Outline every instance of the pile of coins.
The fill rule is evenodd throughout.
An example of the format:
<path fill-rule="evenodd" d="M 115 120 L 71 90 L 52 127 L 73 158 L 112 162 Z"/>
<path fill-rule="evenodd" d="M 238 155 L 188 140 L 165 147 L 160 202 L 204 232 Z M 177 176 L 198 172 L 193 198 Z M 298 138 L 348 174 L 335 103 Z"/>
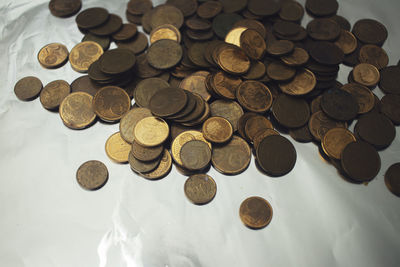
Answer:
<path fill-rule="evenodd" d="M 148 179 L 159 179 L 169 174 L 173 161 L 178 171 L 190 177 L 185 184 L 185 194 L 194 204 L 204 204 L 212 200 L 216 193 L 216 182 L 205 173 L 211 165 L 221 173 L 232 175 L 242 173 L 248 166 L 253 152 L 258 170 L 270 176 L 283 176 L 294 168 L 297 156 L 294 146 L 281 132 L 300 142 L 316 142 L 321 154 L 332 163 L 347 180 L 357 183 L 369 182 L 379 173 L 381 161 L 377 151 L 388 147 L 395 138 L 395 125 L 400 124 L 400 67 L 388 65 L 389 59 L 382 46 L 389 35 L 384 25 L 373 19 L 361 19 L 352 26 L 345 18 L 337 15 L 338 5 L 337 0 L 307 0 L 305 7 L 295 1 L 262 0 L 210 1 L 168 0 L 166 4 L 154 7 L 150 0 L 132 0 L 127 3 L 126 18 L 131 23 L 123 23 L 121 18 L 100 7 L 94 7 L 83 10 L 76 16 L 77 27 L 86 36 L 69 52 L 64 45 L 56 43 L 47 45 L 39 51 L 38 60 L 44 68 L 57 68 L 69 61 L 74 70 L 88 73 L 70 84 L 61 80 L 51 82 L 43 88 L 38 78 L 26 77 L 16 83 L 15 94 L 22 100 L 32 100 L 40 94 L 41 104 L 48 109 L 58 109 L 65 126 L 75 129 L 89 127 L 97 118 L 109 122 L 119 122 L 120 130 L 106 141 L 106 153 L 114 162 L 128 163 L 133 171 Z M 251 228 L 264 228 L 272 219 L 272 208 L 264 198 L 252 197 L 243 202 L 240 208 L 240 215 L 244 224 Z M 63 1 L 51 0 L 49 6 L 52 14 L 61 17 L 77 14 L 81 6 L 80 0 Z M 108 172 L 102 172 L 100 181 L 88 182 L 87 174 L 92 172 L 82 170 L 88 164 L 91 169 L 101 165 L 85 163 L 78 171 L 78 182 L 86 189 L 97 189 L 105 183 Z M 390 191 L 399 196 L 400 188 L 399 167 L 395 165 L 386 173 L 385 182 Z M 353 67 L 344 85 L 337 80 L 340 63 Z M 300 24 L 306 11 L 313 19 L 304 27 Z M 386 95 L 380 100 L 372 91 L 377 85 Z M 144 31 L 149 33 L 149 44 L 146 35 L 137 30 L 137 25 L 142 25 Z M 355 120 L 354 133 L 347 128 Z M 109 50 L 112 40 L 118 48 Z M 136 103 L 131 108 L 131 97 Z"/>

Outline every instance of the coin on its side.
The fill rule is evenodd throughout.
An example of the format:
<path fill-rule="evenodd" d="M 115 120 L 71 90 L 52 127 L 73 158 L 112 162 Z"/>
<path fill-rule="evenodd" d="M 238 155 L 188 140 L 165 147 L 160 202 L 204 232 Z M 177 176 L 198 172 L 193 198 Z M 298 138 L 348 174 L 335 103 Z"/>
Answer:
<path fill-rule="evenodd" d="M 46 45 L 42 48 L 40 50 L 37 57 L 40 64 L 45 68 L 56 68 L 60 67 L 65 64 L 68 58 L 69 53 L 68 50 L 65 45 L 58 43 L 52 43 Z"/>
<path fill-rule="evenodd" d="M 134 129 L 134 133 L 135 141 L 141 145 L 147 147 L 152 147 L 161 145 L 167 138 L 169 134 L 169 127 L 167 123 L 163 119 L 156 117 L 146 117 L 139 121 L 136 125 Z"/>
<path fill-rule="evenodd" d="M 71 53 L 70 51 L 69 59 L 71 66 L 75 71 L 80 72 L 87 72 L 90 65 L 94 62 L 98 60 L 103 53 L 103 49 L 98 43 L 91 41 L 85 41 L 78 44 L 72 48 Z"/>
<path fill-rule="evenodd" d="M 23 101 L 27 101 L 35 99 L 40 93 L 43 87 L 42 82 L 36 77 L 30 76 L 28 76 L 21 79 L 15 84 L 14 88 L 14 92 L 18 99 L 19 99 Z"/>
<path fill-rule="evenodd" d="M 87 190 L 95 190 L 99 189 L 104 186 L 108 179 L 108 171 L 106 166 L 101 162 L 96 160 L 92 160 L 84 163 L 79 167 L 77 171 L 76 176 L 77 181 L 81 187 Z"/>
<path fill-rule="evenodd" d="M 189 177 L 186 181 L 184 185 L 184 191 L 186 196 L 191 202 L 195 204 L 200 205 L 208 203 L 215 197 L 217 189 L 216 184 L 213 178 L 206 174 L 194 174 Z"/>
<path fill-rule="evenodd" d="M 64 125 L 72 129 L 82 129 L 89 126 L 95 121 L 96 115 L 93 111 L 92 106 L 92 101 L 93 97 L 89 94 L 84 92 L 74 92 L 65 97 L 61 103 L 59 109 L 59 113 Z"/>
<path fill-rule="evenodd" d="M 131 104 L 131 100 L 128 94 L 122 88 L 115 86 L 107 86 L 100 89 L 96 94 L 93 99 L 93 110 L 102 120 L 110 122 L 114 122 L 120 120 L 123 115 L 130 110 Z"/>
<path fill-rule="evenodd" d="M 66 96 L 70 94 L 71 89 L 69 84 L 66 81 L 62 80 L 56 80 L 49 83 L 41 90 L 40 97 L 40 101 L 43 107 L 47 109 L 52 110 L 58 108 L 61 103 Z"/>
<path fill-rule="evenodd" d="M 127 163 L 128 161 L 129 154 L 131 149 L 131 145 L 128 143 L 121 137 L 120 132 L 117 132 L 113 134 L 107 139 L 105 146 L 105 150 L 108 157 L 112 160 L 118 163 Z"/>
<path fill-rule="evenodd" d="M 344 128 L 332 128 L 325 134 L 323 138 L 321 143 L 323 151 L 330 157 L 335 159 L 340 160 L 341 154 L 343 150 L 349 143 L 357 141 L 353 134 L 348 130 Z"/>
<path fill-rule="evenodd" d="M 239 213 L 241 219 L 244 224 L 248 227 L 254 229 L 260 229 L 266 226 L 271 222 L 273 214 L 272 208 L 268 201 L 260 197 L 250 197 L 245 199 L 240 206 Z"/>
<path fill-rule="evenodd" d="M 172 165 L 172 159 L 170 154 L 167 149 L 164 149 L 163 155 L 159 164 L 158 167 L 154 170 L 150 172 L 146 173 L 141 173 L 140 175 L 143 177 L 151 180 L 160 179 L 164 177 L 168 174 L 171 169 Z"/>
<path fill-rule="evenodd" d="M 232 137 L 233 133 L 233 128 L 230 122 L 226 119 L 222 117 L 210 117 L 203 123 L 202 130 L 204 138 L 211 142 L 216 143 L 224 143 L 228 141 Z"/>
<path fill-rule="evenodd" d="M 133 143 L 134 139 L 134 129 L 137 123 L 143 118 L 152 116 L 152 114 L 150 110 L 146 108 L 133 108 L 122 117 L 120 121 L 119 128 L 122 138 L 129 143 Z"/>

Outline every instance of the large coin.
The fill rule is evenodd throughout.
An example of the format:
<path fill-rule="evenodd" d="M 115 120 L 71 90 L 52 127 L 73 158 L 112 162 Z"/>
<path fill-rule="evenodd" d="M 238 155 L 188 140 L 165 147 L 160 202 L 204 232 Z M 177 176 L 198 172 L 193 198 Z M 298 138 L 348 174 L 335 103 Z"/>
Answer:
<path fill-rule="evenodd" d="M 70 94 L 64 98 L 60 105 L 59 109 L 59 113 L 64 125 L 72 129 L 79 129 L 86 128 L 94 122 L 96 115 L 93 111 L 92 106 L 92 102 L 93 98 L 90 94 L 83 92 L 76 92 Z"/>

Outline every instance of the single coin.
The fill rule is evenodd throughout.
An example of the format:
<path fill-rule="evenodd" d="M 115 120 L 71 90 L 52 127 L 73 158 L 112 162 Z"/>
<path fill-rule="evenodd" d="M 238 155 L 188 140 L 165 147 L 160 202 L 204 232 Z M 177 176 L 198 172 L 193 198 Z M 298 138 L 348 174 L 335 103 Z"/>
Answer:
<path fill-rule="evenodd" d="M 242 19 L 242 16 L 239 15 L 235 13 L 221 13 L 214 17 L 212 22 L 212 26 L 213 30 L 218 37 L 223 40 L 224 40 L 227 33 L 231 30 L 233 25 L 238 21 Z"/>
<path fill-rule="evenodd" d="M 160 156 L 163 152 L 164 148 L 162 145 L 151 147 L 145 147 L 134 141 L 133 141 L 130 152 L 137 159 L 141 161 L 151 161 L 155 160 L 160 157 Z"/>
<path fill-rule="evenodd" d="M 270 109 L 273 100 L 272 95 L 268 87 L 262 83 L 257 81 L 246 81 L 241 83 L 236 92 L 236 95 L 239 102 L 244 108 L 250 111 L 258 113 L 263 113 Z"/>
<path fill-rule="evenodd" d="M 206 78 L 209 74 L 209 72 L 205 71 L 199 71 L 190 75 L 185 78 L 180 82 L 179 87 L 192 93 L 196 93 L 198 94 L 206 101 L 210 100 L 211 96 L 208 92 L 206 88 L 205 82 Z"/>
<path fill-rule="evenodd" d="M 142 107 L 148 108 L 149 106 L 150 100 L 156 93 L 162 89 L 166 88 L 170 88 L 168 82 L 164 81 L 163 79 L 157 78 L 149 78 L 144 80 L 143 80 L 137 84 L 134 94 L 135 103 L 139 106 Z"/>
<path fill-rule="evenodd" d="M 250 162 L 251 156 L 251 151 L 249 146 L 246 141 L 241 138 L 237 136 L 233 136 L 231 140 L 226 144 L 222 146 L 215 146 L 212 151 L 212 163 L 215 169 L 220 172 L 224 174 L 234 175 L 243 172 L 248 166 Z"/>
<path fill-rule="evenodd" d="M 368 143 L 372 145 L 377 149 L 383 149 L 387 147 L 392 143 L 394 139 L 396 134 L 396 130 L 391 120 L 384 115 L 377 113 L 370 113 L 361 117 L 356 124 L 355 128 L 358 135 L 361 139 Z"/>
<path fill-rule="evenodd" d="M 182 58 L 183 52 L 181 47 L 178 42 L 171 40 L 166 39 L 162 39 L 152 44 L 149 48 L 147 54 L 147 60 L 151 66 L 157 69 L 167 69 L 175 66 L 179 63 Z"/>
<path fill-rule="evenodd" d="M 23 101 L 29 101 L 35 99 L 40 93 L 43 87 L 42 82 L 36 77 L 30 76 L 28 76 L 21 79 L 15 84 L 14 88 L 14 92 L 18 99 L 22 100 Z"/>
<path fill-rule="evenodd" d="M 281 135 L 276 130 L 268 128 L 261 130 L 255 134 L 252 141 L 253 143 L 254 148 L 257 149 L 262 140 L 266 137 L 272 135 Z"/>
<path fill-rule="evenodd" d="M 387 66 L 389 62 L 389 59 L 387 54 L 384 49 L 378 46 L 374 45 L 363 45 L 360 50 L 359 53 L 359 61 L 362 63 L 367 63 L 371 64 L 380 70 L 381 69 Z"/>
<path fill-rule="evenodd" d="M 77 181 L 81 187 L 87 190 L 97 190 L 104 186 L 108 179 L 108 171 L 106 166 L 101 162 L 96 160 L 92 160 L 84 163 L 79 167 L 77 171 L 76 176 Z"/>
<path fill-rule="evenodd" d="M 49 83 L 41 90 L 40 97 L 40 101 L 43 107 L 47 109 L 52 110 L 58 108 L 59 106 L 66 96 L 70 94 L 71 90 L 70 86 L 66 81 L 62 80 L 57 80 Z"/>
<path fill-rule="evenodd" d="M 135 24 L 129 23 L 124 23 L 126 24 L 122 24 L 121 28 L 116 32 L 112 35 L 112 38 L 117 41 L 123 41 L 128 40 L 134 37 L 137 33 L 137 27 Z"/>
<path fill-rule="evenodd" d="M 136 58 L 134 53 L 130 50 L 122 48 L 118 48 L 116 49 L 108 50 L 99 58 L 99 62 L 100 70 L 104 73 L 108 74 L 113 75 L 124 73 L 133 68 L 136 62 Z"/>
<path fill-rule="evenodd" d="M 169 150 L 164 149 L 163 155 L 161 158 L 161 160 L 156 169 L 150 172 L 146 173 L 141 173 L 139 174 L 143 177 L 151 180 L 160 179 L 164 177 L 170 172 L 172 165 L 172 159 L 170 153 L 167 151 Z"/>
<path fill-rule="evenodd" d="M 210 117 L 203 123 L 202 130 L 204 138 L 209 141 L 213 143 L 224 143 L 228 141 L 229 141 L 233 134 L 233 129 L 231 124 L 227 119 L 220 117 Z"/>
<path fill-rule="evenodd" d="M 40 64 L 45 68 L 50 68 L 48 69 L 56 68 L 60 67 L 65 64 L 68 58 L 69 53 L 68 50 L 65 45 L 58 43 L 52 43 L 46 45 L 42 48 L 40 50 L 37 57 Z"/>
<path fill-rule="evenodd" d="M 377 21 L 372 19 L 361 19 L 356 22 L 353 26 L 352 32 L 357 38 L 359 40 L 363 43 L 368 44 L 374 44 L 379 46 L 383 45 L 383 44 L 387 38 L 388 34 L 386 27 L 384 25 Z"/>
<path fill-rule="evenodd" d="M 332 41 L 336 39 L 340 36 L 341 32 L 341 27 L 334 20 L 323 18 L 319 18 L 313 20 L 308 23 L 307 27 L 307 31 L 310 37 L 316 40 L 323 41 Z"/>
<path fill-rule="evenodd" d="M 128 159 L 131 169 L 135 172 L 139 174 L 148 173 L 153 171 L 160 165 L 161 159 L 163 157 L 156 158 L 155 160 L 149 161 L 141 161 L 135 158 L 132 153 L 129 153 L 129 157 Z"/>
<path fill-rule="evenodd" d="M 399 197 L 400 197 L 400 163 L 395 163 L 389 167 L 384 176 L 385 180 L 385 183 L 388 189 L 394 194 Z"/>
<path fill-rule="evenodd" d="M 225 71 L 232 74 L 243 74 L 247 72 L 250 68 L 250 61 L 246 54 L 239 48 L 233 47 L 234 46 L 230 47 L 225 47 L 218 55 L 218 65 Z"/>
<path fill-rule="evenodd" d="M 195 204 L 200 205 L 208 203 L 215 197 L 217 189 L 215 181 L 209 175 L 205 174 L 194 174 L 189 177 L 186 181 L 184 185 L 184 191 L 186 196 L 191 202 Z"/>
<path fill-rule="evenodd" d="M 188 99 L 187 95 L 183 89 L 171 87 L 167 88 L 161 89 L 152 96 L 149 103 L 149 108 L 155 116 L 165 117 L 172 116 L 183 110 L 187 103 Z"/>
<path fill-rule="evenodd" d="M 309 93 L 315 88 L 317 81 L 315 75 L 309 70 L 304 68 L 297 71 L 296 75 L 294 77 L 290 82 L 280 83 L 279 84 L 280 89 L 285 93 L 291 95 L 299 96 L 300 95 L 304 95 Z"/>
<path fill-rule="evenodd" d="M 400 68 L 396 66 L 387 66 L 389 67 L 384 67 L 380 72 L 381 80 L 380 78 L 379 86 L 382 91 L 387 94 L 400 94 L 400 85 L 399 87 L 400 81 Z"/>
<path fill-rule="evenodd" d="M 246 121 L 244 129 L 245 135 L 251 142 L 253 142 L 256 136 L 261 132 L 268 129 L 273 129 L 273 126 L 271 122 L 265 117 L 260 115 L 255 115 L 257 116 L 253 116 Z"/>
<path fill-rule="evenodd" d="M 117 132 L 113 134 L 107 139 L 105 146 L 105 150 L 108 157 L 112 160 L 118 163 L 127 163 L 128 161 L 129 154 L 131 149 L 131 145 L 128 143 L 121 137 L 120 132 Z"/>
<path fill-rule="evenodd" d="M 96 94 L 93 99 L 93 109 L 96 114 L 100 118 L 105 121 L 114 122 L 120 120 L 123 115 L 130 110 L 131 104 L 131 100 L 128 94 L 122 88 L 115 86 L 107 86 L 100 89 Z"/>
<path fill-rule="evenodd" d="M 275 119 L 283 126 L 289 128 L 297 128 L 302 126 L 306 124 L 310 117 L 310 109 L 308 103 L 303 99 L 296 98 L 284 94 L 280 94 L 274 101 L 272 107 L 272 112 Z"/>
<path fill-rule="evenodd" d="M 154 29 L 159 26 L 162 25 L 167 24 L 171 24 L 177 28 L 179 29 L 183 24 L 184 20 L 184 17 L 180 9 L 176 8 L 175 6 L 169 5 L 161 5 L 163 6 L 158 6 L 157 8 L 154 12 L 151 18 L 151 22 L 150 22 L 152 29 Z"/>
<path fill-rule="evenodd" d="M 193 16 L 191 15 L 195 14 L 198 7 L 198 4 L 196 0 L 167 0 L 166 4 L 168 4 L 176 7 L 181 10 L 181 11 L 185 18 L 186 17 Z"/>
<path fill-rule="evenodd" d="M 381 100 L 380 101 L 380 111 L 390 119 L 395 125 L 399 125 L 400 123 L 400 95 L 388 94 L 384 96 L 383 96 Z"/>
<path fill-rule="evenodd" d="M 103 53 L 103 50 L 101 46 L 95 42 L 91 41 L 86 41 L 78 44 L 71 50 L 69 57 L 70 64 L 73 69 L 78 72 L 87 72 L 90 65 L 94 62 L 98 60 Z"/>
<path fill-rule="evenodd" d="M 93 123 L 97 115 L 93 111 L 92 106 L 92 102 L 93 98 L 90 94 L 83 92 L 75 92 L 66 96 L 60 105 L 59 109 L 59 113 L 64 125 L 72 129 L 81 129 L 87 127 Z"/>
<path fill-rule="evenodd" d="M 310 51 L 309 52 L 311 57 L 316 61 L 321 64 L 328 65 L 335 65 L 339 64 L 343 61 L 344 57 L 344 53 L 343 52 L 339 47 L 332 43 L 328 42 L 315 42 L 312 46 Z"/>
<path fill-rule="evenodd" d="M 145 34 L 138 32 L 132 39 L 125 41 L 116 41 L 117 46 L 120 48 L 124 48 L 128 49 L 132 51 L 136 54 L 139 54 L 143 52 L 148 46 L 148 40 Z"/>
<path fill-rule="evenodd" d="M 243 27 L 235 27 L 237 28 L 233 28 L 226 34 L 225 38 L 225 42 L 231 44 L 235 45 L 239 47 L 240 47 L 240 37 L 244 31 L 245 31 L 249 28 Z"/>
<path fill-rule="evenodd" d="M 308 12 L 315 16 L 320 17 L 328 16 L 336 14 L 337 11 L 339 6 L 337 0 L 306 0 L 305 7 L 306 8 Z"/>
<path fill-rule="evenodd" d="M 201 18 L 206 19 L 210 19 L 216 16 L 222 11 L 223 7 L 222 3 L 218 1 L 207 1 L 198 6 L 197 11 L 197 15 Z"/>
<path fill-rule="evenodd" d="M 309 129 L 308 125 L 305 125 L 299 128 L 291 129 L 289 130 L 289 134 L 292 138 L 298 142 L 307 143 L 307 142 L 311 142 L 313 139 L 313 137 Z"/>
<path fill-rule="evenodd" d="M 372 87 L 378 84 L 378 83 L 380 79 L 380 74 L 378 69 L 374 66 L 370 64 L 366 63 L 361 63 L 357 65 L 356 65 L 353 70 L 353 75 L 354 81 L 360 84 L 368 87 Z"/>
<path fill-rule="evenodd" d="M 346 55 L 350 54 L 356 50 L 357 46 L 357 40 L 354 35 L 350 32 L 342 29 L 339 38 L 336 40 L 334 44 L 338 46 L 343 52 Z"/>
<path fill-rule="evenodd" d="M 49 3 L 49 9 L 53 16 L 64 18 L 69 17 L 75 15 L 81 8 L 82 4 L 81 0 L 51 0 Z"/>
<path fill-rule="evenodd" d="M 218 116 L 222 117 L 228 120 L 232 125 L 234 132 L 237 130 L 238 121 L 239 119 L 243 114 L 244 113 L 242 108 L 237 102 L 228 100 L 216 100 L 210 104 L 211 114 L 212 117 Z"/>
<path fill-rule="evenodd" d="M 108 20 L 103 24 L 94 28 L 89 29 L 90 32 L 96 35 L 103 36 L 108 36 L 112 35 L 120 30 L 123 26 L 121 17 L 117 15 L 113 14 L 110 14 Z"/>
<path fill-rule="evenodd" d="M 340 127 L 343 128 L 347 128 L 347 123 L 343 122 L 336 121 L 327 116 L 322 110 L 316 112 L 311 116 L 308 124 L 310 132 L 316 141 L 321 141 L 326 133 L 327 132 L 331 129 Z"/>
<path fill-rule="evenodd" d="M 240 206 L 239 213 L 241 219 L 244 224 L 248 227 L 252 229 L 260 229 L 265 227 L 271 222 L 273 214 L 272 208 L 268 201 L 260 197 L 250 197 L 245 199 Z"/>
<path fill-rule="evenodd" d="M 341 165 L 346 174 L 352 179 L 359 182 L 368 182 L 375 178 L 379 171 L 381 167 L 381 161 L 378 153 L 372 146 L 367 143 L 360 141 L 356 141 L 348 144 L 343 150 L 341 156 Z"/>
<path fill-rule="evenodd" d="M 138 15 L 136 16 L 142 15 L 153 8 L 153 5 L 151 0 L 130 0 L 127 5 L 127 11 L 133 15 Z"/>
<path fill-rule="evenodd" d="M 97 43 L 102 47 L 103 51 L 107 51 L 110 46 L 111 40 L 109 36 L 98 36 L 89 32 L 85 34 L 81 41 L 82 42 L 88 41 L 92 41 Z"/>
<path fill-rule="evenodd" d="M 134 129 L 136 125 L 141 119 L 152 116 L 152 114 L 150 110 L 146 108 L 132 108 L 129 112 L 125 113 L 125 115 L 121 118 L 119 126 L 120 133 L 122 138 L 129 143 L 133 143 L 134 139 Z"/>
<path fill-rule="evenodd" d="M 277 40 L 269 43 L 268 44 L 266 47 L 266 52 L 271 55 L 276 56 L 282 56 L 290 54 L 295 48 L 294 43 L 288 40 Z"/>
<path fill-rule="evenodd" d="M 360 114 L 364 114 L 370 111 L 371 111 L 375 104 L 375 99 L 373 94 L 370 89 L 362 85 L 354 83 L 350 83 L 342 86 L 341 89 L 346 91 L 353 95 L 353 96 L 356 100 L 358 103 L 359 108 L 358 113 Z"/>
<path fill-rule="evenodd" d="M 180 151 L 180 156 L 182 163 L 183 167 L 187 169 L 192 171 L 201 170 L 208 166 L 210 162 L 211 158 L 211 150 L 207 143 L 197 140 L 192 140 L 185 143 L 182 147 Z"/>
<path fill-rule="evenodd" d="M 150 43 L 152 44 L 159 40 L 166 39 L 172 40 L 177 42 L 180 43 L 181 39 L 181 35 L 179 31 L 176 27 L 171 24 L 165 24 L 157 27 L 153 29 L 152 30 L 150 34 Z"/>
<path fill-rule="evenodd" d="M 194 140 L 202 141 L 208 145 L 210 150 L 211 150 L 211 143 L 210 143 L 204 138 L 202 133 L 199 131 L 191 130 L 180 133 L 175 139 L 174 139 L 171 146 L 171 150 L 172 156 L 174 160 L 178 165 L 183 166 L 181 155 L 181 150 L 184 145 L 188 142 Z"/>
<path fill-rule="evenodd" d="M 249 57 L 253 59 L 260 60 L 264 55 L 266 51 L 266 44 L 264 39 L 257 31 L 250 29 L 246 29 L 240 36 L 240 46 Z"/>
<path fill-rule="evenodd" d="M 272 0 L 250 0 L 248 1 L 248 5 L 247 7 L 250 12 L 258 16 L 270 16 L 274 15 L 278 13 L 281 7 L 281 3 L 280 1 Z"/>
<path fill-rule="evenodd" d="M 214 92 L 219 95 L 219 96 L 224 98 L 233 100 L 236 99 L 236 92 L 238 87 L 242 82 L 242 80 L 238 77 L 233 76 L 225 73 L 225 72 L 220 71 L 211 76 L 211 81 L 210 81 Z"/>
<path fill-rule="evenodd" d="M 304 10 L 303 6 L 299 3 L 295 1 L 284 1 L 279 12 L 279 17 L 283 20 L 295 22 L 301 21 L 304 15 Z"/>
<path fill-rule="evenodd" d="M 137 123 L 134 129 L 134 133 L 135 141 L 139 144 L 146 147 L 152 147 L 161 145 L 167 138 L 169 134 L 169 127 L 167 123 L 163 119 L 155 117 L 147 117 L 137 122 Z"/>
<path fill-rule="evenodd" d="M 287 64 L 282 63 L 278 61 L 274 61 L 269 64 L 268 65 L 266 70 L 268 77 L 276 81 L 287 81 L 293 78 L 296 74 L 296 69 L 286 65 Z"/>
<path fill-rule="evenodd" d="M 346 91 L 337 89 L 332 89 L 327 91 L 322 95 L 321 102 L 321 107 L 324 112 L 330 117 L 336 120 L 343 121 L 348 121 L 354 119 L 357 115 L 359 110 L 359 106 L 356 99 L 351 94 Z"/>
<path fill-rule="evenodd" d="M 348 130 L 340 127 L 341 128 L 333 128 L 328 131 L 324 136 L 321 143 L 323 151 L 331 158 L 335 159 L 340 160 L 342 151 L 349 143 L 357 141 L 356 140 L 356 139 L 352 133 Z"/>
<path fill-rule="evenodd" d="M 86 9 L 79 13 L 75 19 L 76 22 L 79 28 L 86 29 L 88 29 L 96 27 L 101 25 L 106 22 L 109 18 L 109 13 L 106 9 L 98 7 L 93 7 L 95 8 L 90 8 Z"/>
<path fill-rule="evenodd" d="M 287 56 L 282 56 L 281 59 L 286 65 L 294 67 L 301 66 L 307 63 L 309 59 L 309 55 L 307 51 L 301 48 L 296 47 L 291 54 L 285 55 Z"/>

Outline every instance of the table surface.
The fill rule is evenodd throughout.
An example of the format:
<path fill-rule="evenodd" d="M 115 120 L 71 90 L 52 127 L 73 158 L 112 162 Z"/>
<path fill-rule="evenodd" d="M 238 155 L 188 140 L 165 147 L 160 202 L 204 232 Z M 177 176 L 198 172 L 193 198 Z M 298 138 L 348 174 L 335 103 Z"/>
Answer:
<path fill-rule="evenodd" d="M 72 70 L 69 63 L 56 70 L 43 69 L 35 58 L 41 46 L 53 42 L 63 42 L 69 50 L 83 38 L 74 21 L 75 17 L 61 19 L 50 15 L 47 0 L 2 0 L 0 4 L 0 67 L 2 80 L 0 84 L 0 266 L 16 267 L 81 266 L 311 266 L 400 266 L 400 200 L 388 191 L 384 183 L 384 173 L 391 164 L 400 161 L 400 139 L 399 134 L 390 147 L 379 153 L 382 160 L 382 167 L 377 177 L 366 186 L 349 183 L 340 177 L 335 168 L 320 157 L 316 145 L 293 142 L 297 152 L 297 161 L 293 171 L 282 177 L 274 178 L 263 175 L 255 168 L 253 156 L 249 168 L 242 174 L 235 176 L 222 175 L 212 168 L 208 173 L 217 182 L 217 194 L 212 202 L 203 206 L 192 205 L 185 197 L 183 187 L 186 178 L 174 168 L 168 176 L 158 181 L 149 181 L 133 173 L 128 166 L 115 164 L 107 158 L 104 148 L 105 142 L 110 135 L 118 131 L 118 124 L 106 124 L 99 122 L 86 130 L 74 131 L 64 126 L 58 114 L 43 109 L 38 99 L 30 102 L 19 101 L 13 91 L 15 82 L 25 76 L 33 75 L 39 77 L 44 85 L 53 80 L 64 79 L 70 83 L 81 75 Z M 337 14 L 347 17 L 352 25 L 360 18 L 376 18 L 388 28 L 389 36 L 383 48 L 387 51 L 392 66 L 400 59 L 400 20 L 398 15 L 400 0 L 342 0 Z M 245 198 L 256 195 L 268 199 L 275 213 L 269 226 L 261 230 L 250 230 L 243 225 L 238 214 L 240 204 Z M 83 190 L 76 181 L 75 172 L 84 161 L 95 159 L 105 162 L 110 174 L 108 182 L 100 191 L 91 192 Z M 83 2 L 83 8 L 102 6 L 124 18 L 127 0 L 110 1 L 88 0 Z M 345 83 L 350 68 L 341 66 L 338 80 Z M 383 94 L 378 87 L 374 92 L 381 98 Z M 303 21 L 303 26 L 311 19 L 306 15 Z"/>

